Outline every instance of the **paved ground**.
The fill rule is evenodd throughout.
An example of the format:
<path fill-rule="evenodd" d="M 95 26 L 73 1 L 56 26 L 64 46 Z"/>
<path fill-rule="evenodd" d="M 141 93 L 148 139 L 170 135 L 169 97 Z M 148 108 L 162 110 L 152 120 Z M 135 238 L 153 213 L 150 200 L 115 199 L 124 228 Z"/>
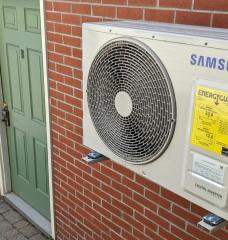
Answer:
<path fill-rule="evenodd" d="M 32 225 L 26 220 L 16 211 L 7 203 L 5 202 L 1 196 L 0 197 L 0 240 L 47 240 L 48 238 L 43 235 Z"/>

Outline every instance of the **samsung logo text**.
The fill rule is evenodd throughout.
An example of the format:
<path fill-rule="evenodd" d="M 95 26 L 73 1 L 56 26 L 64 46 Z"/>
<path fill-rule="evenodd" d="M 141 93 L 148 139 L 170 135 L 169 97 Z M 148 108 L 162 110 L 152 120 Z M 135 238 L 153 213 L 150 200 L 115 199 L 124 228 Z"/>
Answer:
<path fill-rule="evenodd" d="M 211 57 L 200 55 L 192 54 L 191 57 L 190 64 L 194 66 L 198 66 L 207 68 L 212 69 L 214 69 L 224 71 L 228 71 L 228 60 L 226 60 L 222 58 Z"/>

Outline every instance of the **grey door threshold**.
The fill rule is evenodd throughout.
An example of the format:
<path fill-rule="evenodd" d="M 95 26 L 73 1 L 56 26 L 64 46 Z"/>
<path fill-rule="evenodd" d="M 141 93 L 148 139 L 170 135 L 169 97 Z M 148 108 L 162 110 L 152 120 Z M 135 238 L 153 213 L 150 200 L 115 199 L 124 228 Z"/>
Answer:
<path fill-rule="evenodd" d="M 17 211 L 21 214 L 36 227 L 47 236 L 51 236 L 52 235 L 51 230 L 51 222 L 44 217 L 37 211 L 28 204 L 14 193 L 10 193 L 5 195 L 5 198 L 7 202 L 17 209 Z"/>

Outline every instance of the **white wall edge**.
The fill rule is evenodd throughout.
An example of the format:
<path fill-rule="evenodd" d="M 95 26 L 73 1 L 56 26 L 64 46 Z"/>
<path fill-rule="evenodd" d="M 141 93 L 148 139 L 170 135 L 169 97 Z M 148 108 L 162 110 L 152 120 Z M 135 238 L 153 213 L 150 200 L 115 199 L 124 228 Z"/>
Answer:
<path fill-rule="evenodd" d="M 47 42 L 46 38 L 45 17 L 45 0 L 40 0 L 40 7 L 41 27 L 41 33 L 42 47 L 43 63 L 44 83 L 45 100 L 46 116 L 46 123 L 47 139 L 48 159 L 49 182 L 49 188 L 50 202 L 50 206 L 51 226 L 52 236 L 55 240 L 55 226 L 54 209 L 53 188 L 53 183 L 52 162 L 52 154 L 51 135 L 50 118 L 49 97 L 48 75 L 48 71 L 47 66 L 48 66 L 47 59 Z"/>
<path fill-rule="evenodd" d="M 11 190 L 11 180 L 10 171 L 9 160 L 8 151 L 7 136 L 5 123 L 4 123 L 0 121 L 0 195 L 4 196 L 4 194 L 10 192 Z M 0 103 L 3 104 L 3 94 L 2 89 L 1 72 L 0 74 Z"/>
<path fill-rule="evenodd" d="M 1 120 L 0 123 L 0 195 L 4 196 L 4 194 L 10 192 L 11 190 L 11 182 L 10 169 L 8 151 L 8 147 L 7 138 L 6 125 Z M 1 73 L 1 68 L 2 64 L 0 59 L 0 107 L 1 109 L 4 103 L 3 98 L 2 84 Z M 1 38 L 0 40 L 0 45 L 1 43 Z M 1 50 L 1 45 L 0 47 L 0 52 Z"/>

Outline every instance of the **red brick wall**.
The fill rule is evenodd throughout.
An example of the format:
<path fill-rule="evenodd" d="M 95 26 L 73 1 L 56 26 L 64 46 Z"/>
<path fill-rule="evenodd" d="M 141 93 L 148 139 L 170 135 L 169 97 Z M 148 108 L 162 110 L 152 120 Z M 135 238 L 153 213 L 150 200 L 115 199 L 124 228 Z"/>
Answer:
<path fill-rule="evenodd" d="M 57 239 L 67 240 L 71 239 L 84 240 L 119 240 L 123 239 L 132 240 L 166 239 L 171 240 L 191 240 L 195 239 L 208 240 L 228 240 L 228 228 L 219 231 L 214 234 L 208 234 L 195 226 L 201 217 L 207 212 L 203 209 L 120 166 L 110 161 L 90 166 L 80 160 L 82 156 L 89 151 L 82 144 L 82 119 L 83 115 L 82 108 L 81 27 L 81 23 L 89 21 L 102 21 L 114 19 L 130 19 L 151 20 L 176 23 L 190 24 L 228 28 L 228 0 L 74 0 L 58 1 L 46 0 L 46 24 L 47 28 L 49 75 L 53 148 L 54 176 L 54 184 L 56 231 Z"/>

